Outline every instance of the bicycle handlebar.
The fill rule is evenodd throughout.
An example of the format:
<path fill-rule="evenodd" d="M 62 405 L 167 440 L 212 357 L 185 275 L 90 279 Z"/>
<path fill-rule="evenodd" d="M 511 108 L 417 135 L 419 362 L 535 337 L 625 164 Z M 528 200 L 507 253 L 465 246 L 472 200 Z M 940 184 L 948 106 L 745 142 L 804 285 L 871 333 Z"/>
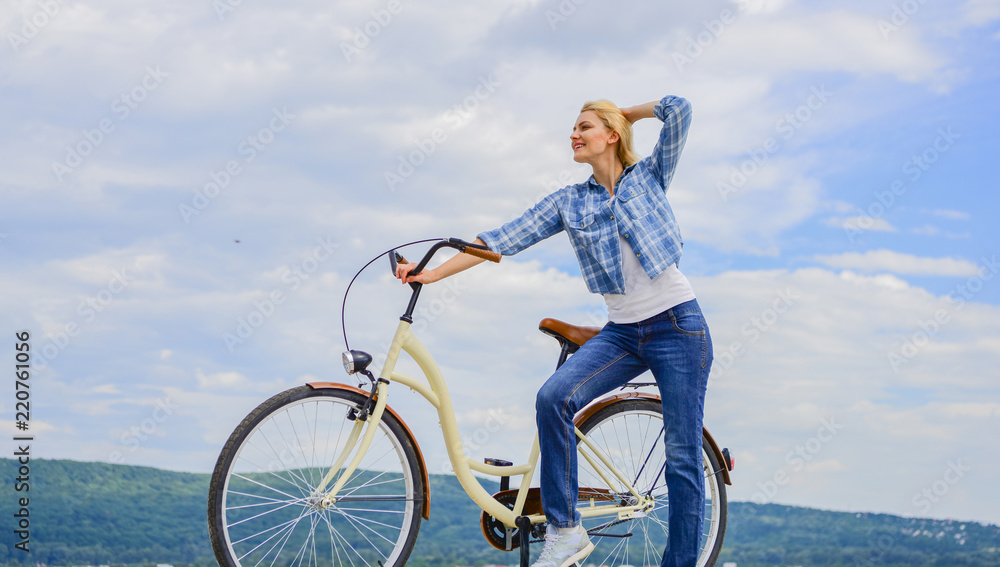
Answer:
<path fill-rule="evenodd" d="M 460 252 L 484 259 L 495 263 L 499 263 L 502 257 L 500 254 L 491 250 L 484 245 L 479 245 L 471 243 L 455 238 L 450 238 L 448 241 L 455 245 Z"/>
<path fill-rule="evenodd" d="M 461 252 L 477 257 L 496 263 L 500 263 L 502 256 L 498 253 L 493 251 L 484 246 L 468 243 L 463 241 L 459 241 L 464 246 L 461 250 Z M 454 241 L 459 239 L 449 239 Z"/>
<path fill-rule="evenodd" d="M 447 239 L 427 239 L 407 243 L 401 246 L 430 242 L 436 242 L 418 264 L 408 275 L 414 275 L 419 274 L 437 251 L 443 247 L 451 247 L 463 252 L 495 262 L 499 262 L 501 256 L 482 245 L 466 242 L 457 238 Z M 363 266 L 352 278 L 345 291 L 341 311 L 341 321 L 344 337 L 345 346 L 350 350 L 346 327 L 346 308 L 347 298 L 351 287 L 361 272 L 373 263 L 385 253 L 380 253 Z M 413 290 L 407 310 L 401 319 L 412 322 L 412 315 L 419 292 L 423 285 L 418 282 L 409 282 Z M 392 248 L 388 253 L 393 275 L 395 275 L 398 263 L 408 263 L 408 261 Z"/>
<path fill-rule="evenodd" d="M 414 269 L 406 275 L 411 276 L 421 273 L 426 266 L 437 251 L 444 247 L 449 247 L 470 255 L 494 262 L 499 263 L 502 256 L 498 253 L 490 250 L 485 246 L 472 243 L 456 238 L 448 238 L 436 242 L 427 252 Z M 389 254 L 391 266 L 394 274 L 397 263 L 407 263 L 406 259 L 400 255 L 393 249 Z"/>
<path fill-rule="evenodd" d="M 406 275 L 413 276 L 421 273 L 436 252 L 444 247 L 449 247 L 464 253 L 495 262 L 500 262 L 501 255 L 490 250 L 485 246 L 467 242 L 457 238 L 450 238 L 440 240 L 433 244 L 416 266 Z M 406 312 L 400 319 L 412 323 L 412 316 L 422 284 L 418 282 L 408 282 L 413 290 Z M 408 263 L 405 259 L 394 250 L 390 250 L 388 255 L 394 276 L 398 263 Z"/>

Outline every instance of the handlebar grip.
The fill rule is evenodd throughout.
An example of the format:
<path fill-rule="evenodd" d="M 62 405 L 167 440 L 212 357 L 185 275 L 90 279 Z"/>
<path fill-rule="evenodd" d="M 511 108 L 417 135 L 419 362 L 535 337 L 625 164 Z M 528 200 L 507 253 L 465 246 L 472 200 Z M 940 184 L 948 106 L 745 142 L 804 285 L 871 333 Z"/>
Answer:
<path fill-rule="evenodd" d="M 464 253 L 487 260 L 497 263 L 501 261 L 502 256 L 498 253 L 487 249 L 482 249 L 471 246 L 467 246 L 464 250 Z"/>

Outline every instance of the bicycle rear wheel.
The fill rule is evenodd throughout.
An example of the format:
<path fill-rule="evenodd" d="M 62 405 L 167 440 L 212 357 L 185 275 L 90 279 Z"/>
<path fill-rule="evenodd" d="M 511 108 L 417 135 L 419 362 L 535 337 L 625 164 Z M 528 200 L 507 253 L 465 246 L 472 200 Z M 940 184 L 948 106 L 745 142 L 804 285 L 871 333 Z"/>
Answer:
<path fill-rule="evenodd" d="M 667 540 L 668 497 L 664 477 L 665 454 L 663 436 L 662 407 L 659 401 L 648 399 L 628 399 L 613 403 L 595 413 L 579 426 L 580 431 L 605 454 L 641 494 L 655 497 L 655 507 L 644 516 L 621 521 L 605 517 L 584 519 L 584 526 L 589 530 L 608 535 L 590 537 L 596 548 L 584 562 L 600 565 L 659 565 Z M 705 474 L 705 511 L 700 553 L 697 565 L 701 567 L 713 567 L 721 549 L 725 532 L 727 508 L 726 488 L 717 472 L 720 468 L 708 440 L 703 439 L 703 458 Z M 621 496 L 622 501 L 630 500 L 631 494 L 622 486 L 609 486 L 582 457 L 579 461 L 580 510 L 590 505 L 584 487 L 603 488 Z"/>
<path fill-rule="evenodd" d="M 368 400 L 363 394 L 340 389 L 315 389 L 304 385 L 273 396 L 249 414 L 232 434 L 219 456 L 209 487 L 208 522 L 213 549 L 221 567 L 305 565 L 310 566 L 369 565 L 400 566 L 406 563 L 417 536 L 424 500 L 417 453 L 403 426 L 388 411 L 383 414 L 369 450 L 333 504 L 325 504 L 315 488 L 344 450 L 355 422 L 347 414 Z"/>

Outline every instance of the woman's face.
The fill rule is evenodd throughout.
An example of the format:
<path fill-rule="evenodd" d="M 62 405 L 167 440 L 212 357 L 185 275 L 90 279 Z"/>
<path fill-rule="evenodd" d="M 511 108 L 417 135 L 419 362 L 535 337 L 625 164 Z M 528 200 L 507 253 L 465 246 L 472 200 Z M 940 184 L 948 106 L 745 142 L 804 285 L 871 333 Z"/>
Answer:
<path fill-rule="evenodd" d="M 574 161 L 581 163 L 590 163 L 596 158 L 603 155 L 609 151 L 614 152 L 615 148 L 611 145 L 619 139 L 618 134 L 606 127 L 595 112 L 588 110 L 580 113 L 570 137 Z"/>

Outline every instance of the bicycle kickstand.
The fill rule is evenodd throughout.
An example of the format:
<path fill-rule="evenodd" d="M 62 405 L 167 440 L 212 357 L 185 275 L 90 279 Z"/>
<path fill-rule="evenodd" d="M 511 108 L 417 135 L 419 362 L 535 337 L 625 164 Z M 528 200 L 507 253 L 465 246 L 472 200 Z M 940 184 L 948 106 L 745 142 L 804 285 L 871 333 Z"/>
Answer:
<path fill-rule="evenodd" d="M 530 519 L 524 516 L 520 516 L 515 519 L 515 524 L 518 529 L 520 552 L 520 567 L 530 567 L 530 553 L 529 548 L 531 525 Z"/>

